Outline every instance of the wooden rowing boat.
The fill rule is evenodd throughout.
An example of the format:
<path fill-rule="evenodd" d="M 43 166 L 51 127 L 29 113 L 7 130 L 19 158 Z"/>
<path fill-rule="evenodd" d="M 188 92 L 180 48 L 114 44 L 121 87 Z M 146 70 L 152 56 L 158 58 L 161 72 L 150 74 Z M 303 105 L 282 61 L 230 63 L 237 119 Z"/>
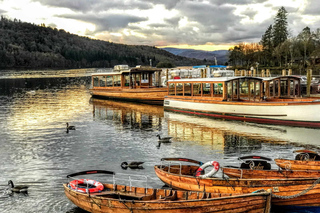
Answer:
<path fill-rule="evenodd" d="M 289 170 L 319 170 L 320 172 L 320 156 L 316 152 L 308 150 L 297 150 L 296 153 L 298 153 L 295 158 L 295 160 L 283 159 L 274 159 L 275 163 L 281 168 L 283 168 Z"/>
<path fill-rule="evenodd" d="M 103 183 L 104 188 L 101 192 L 91 193 L 88 194 L 74 190 L 68 183 L 63 184 L 65 195 L 77 206 L 87 211 L 95 213 L 107 213 L 105 212 L 120 213 L 130 212 L 137 213 L 181 213 L 190 212 L 194 213 L 211 212 L 249 212 L 254 213 L 258 212 L 265 213 L 270 212 L 270 206 L 271 194 L 265 191 L 261 192 L 247 194 L 235 195 L 215 193 L 199 192 L 191 192 L 168 189 L 155 189 Z M 68 177 L 75 176 L 79 174 L 93 174 L 101 173 L 114 174 L 113 172 L 101 171 L 87 171 L 70 175 Z"/>
<path fill-rule="evenodd" d="M 248 179 L 252 178 L 259 179 L 280 179 L 285 178 L 283 179 L 296 178 L 320 178 L 320 171 L 304 170 L 288 170 L 280 168 L 278 169 L 271 169 L 271 164 L 267 161 L 271 161 L 272 159 L 259 156 L 245 156 L 237 158 L 242 161 L 240 167 L 230 166 L 226 166 L 221 168 L 224 174 L 231 178 L 244 178 Z"/>
<path fill-rule="evenodd" d="M 280 179 L 252 179 L 224 178 L 226 177 L 218 178 L 215 177 L 202 179 L 194 176 L 195 172 L 198 170 L 199 166 L 178 164 L 177 163 L 173 164 L 162 161 L 162 164 L 154 166 L 155 172 L 162 182 L 175 189 L 206 192 L 213 193 L 222 193 L 239 194 L 251 193 L 257 190 L 265 189 L 264 190 L 272 189 L 272 204 L 273 208 L 286 207 L 299 206 L 305 208 L 318 208 L 320 211 L 320 185 L 318 185 L 320 179 L 316 178 Z"/>

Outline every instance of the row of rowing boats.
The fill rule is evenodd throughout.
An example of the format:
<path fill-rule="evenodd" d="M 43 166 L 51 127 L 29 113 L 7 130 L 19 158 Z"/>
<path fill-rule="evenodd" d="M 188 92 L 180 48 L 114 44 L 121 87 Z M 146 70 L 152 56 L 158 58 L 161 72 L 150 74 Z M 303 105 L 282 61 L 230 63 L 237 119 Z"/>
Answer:
<path fill-rule="evenodd" d="M 101 183 L 88 179 L 75 179 L 75 176 L 91 174 L 106 174 L 115 176 L 114 172 L 94 170 L 72 174 L 67 176 L 75 180 L 64 184 L 65 195 L 76 205 L 86 211 L 103 213 L 108 212 L 204 212 L 270 212 L 272 207 L 272 212 L 302 208 L 311 212 L 317 212 L 320 208 L 320 164 L 317 153 L 306 150 L 299 150 L 295 160 L 275 159 L 275 163 L 279 166 L 278 170 L 271 169 L 270 163 L 271 159 L 259 156 L 246 156 L 238 159 L 243 162 L 240 167 L 227 166 L 222 168 L 222 177 L 213 177 L 219 169 L 219 162 L 211 161 L 205 164 L 199 161 L 185 158 L 161 158 L 161 164 L 154 166 L 155 173 L 161 181 L 167 185 L 170 189 L 158 189 L 138 187 L 122 185 L 117 185 L 113 179 L 113 183 Z M 213 169 L 208 173 L 205 168 L 212 165 Z M 95 190 L 98 186 L 100 190 Z"/>

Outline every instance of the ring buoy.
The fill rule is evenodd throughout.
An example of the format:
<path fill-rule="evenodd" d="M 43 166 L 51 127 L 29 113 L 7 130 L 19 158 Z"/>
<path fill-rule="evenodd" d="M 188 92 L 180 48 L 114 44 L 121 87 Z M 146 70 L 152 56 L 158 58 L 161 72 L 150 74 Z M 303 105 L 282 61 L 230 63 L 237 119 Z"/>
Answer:
<path fill-rule="evenodd" d="M 197 177 L 204 178 L 208 178 L 214 176 L 218 171 L 220 167 L 219 163 L 216 161 L 211 161 L 207 162 L 197 169 L 195 176 Z M 201 172 L 206 168 L 210 166 L 211 166 L 215 167 L 208 173 L 203 175 L 201 175 Z"/>
<path fill-rule="evenodd" d="M 103 184 L 97 181 L 89 179 L 80 179 L 78 180 L 74 180 L 69 183 L 69 187 L 74 190 L 80 192 L 88 193 L 101 192 L 104 188 Z M 95 186 L 92 188 L 87 187 L 90 185 L 91 186 Z M 78 186 L 82 184 L 85 186 Z"/>

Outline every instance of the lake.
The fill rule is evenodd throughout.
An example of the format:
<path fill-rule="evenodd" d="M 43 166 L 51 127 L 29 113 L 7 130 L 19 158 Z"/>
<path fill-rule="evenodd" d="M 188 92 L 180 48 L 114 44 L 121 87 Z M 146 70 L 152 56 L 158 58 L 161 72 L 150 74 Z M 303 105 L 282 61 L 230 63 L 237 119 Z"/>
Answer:
<path fill-rule="evenodd" d="M 65 197 L 62 184 L 68 182 L 66 175 L 85 170 L 97 169 L 113 171 L 119 176 L 124 177 L 129 174 L 138 175 L 145 175 L 149 177 L 148 185 L 152 187 L 162 187 L 163 183 L 154 175 L 153 166 L 159 163 L 161 158 L 168 157 L 184 157 L 204 161 L 217 160 L 222 166 L 229 165 L 239 165 L 238 157 L 252 154 L 261 155 L 272 158 L 294 158 L 293 150 L 306 148 L 318 151 L 320 130 L 316 129 L 265 125 L 231 121 L 217 120 L 164 112 L 164 107 L 107 100 L 92 99 L 89 92 L 90 82 L 90 74 L 101 70 L 89 69 L 80 70 L 34 71 L 15 72 L 11 71 L 0 72 L 0 143 L 1 172 L 0 181 L 0 212 L 83 212 L 73 204 Z M 29 186 L 28 195 L 20 194 L 9 195 L 3 192 L 9 179 L 15 183 Z M 144 161 L 144 170 L 123 170 L 120 166 L 123 161 Z M 158 145 L 157 133 L 174 137 L 171 143 Z M 75 126 L 77 130 L 66 132 L 66 122 Z"/>

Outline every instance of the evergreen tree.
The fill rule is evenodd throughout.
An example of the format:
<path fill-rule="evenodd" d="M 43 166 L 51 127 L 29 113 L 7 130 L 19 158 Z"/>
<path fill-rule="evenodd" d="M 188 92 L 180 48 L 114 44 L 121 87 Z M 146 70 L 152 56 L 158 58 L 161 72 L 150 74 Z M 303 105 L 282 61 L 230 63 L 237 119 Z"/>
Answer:
<path fill-rule="evenodd" d="M 286 40 L 288 36 L 288 32 L 287 25 L 288 25 L 287 20 L 287 12 L 284 7 L 281 7 L 278 11 L 278 12 L 275 18 L 275 22 L 273 26 L 273 30 L 272 34 L 273 38 L 273 44 L 275 48 Z"/>
<path fill-rule="evenodd" d="M 262 38 L 260 42 L 260 46 L 261 44 L 263 48 L 263 53 L 265 64 L 271 65 L 270 64 L 270 63 L 272 59 L 273 43 L 272 29 L 273 29 L 272 25 L 270 25 L 266 31 L 264 35 L 262 35 Z"/>

